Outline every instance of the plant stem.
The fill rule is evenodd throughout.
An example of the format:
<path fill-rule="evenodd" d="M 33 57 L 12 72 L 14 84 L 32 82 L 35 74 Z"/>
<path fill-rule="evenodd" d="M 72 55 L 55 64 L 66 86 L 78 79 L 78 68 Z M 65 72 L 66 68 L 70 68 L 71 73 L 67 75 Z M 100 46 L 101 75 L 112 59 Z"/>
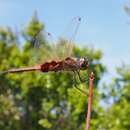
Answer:
<path fill-rule="evenodd" d="M 92 102 L 93 88 L 93 86 L 94 74 L 95 73 L 91 72 L 89 78 L 89 91 L 88 104 L 88 108 L 86 120 L 86 129 L 84 130 L 90 130 L 90 120 L 91 116 Z"/>

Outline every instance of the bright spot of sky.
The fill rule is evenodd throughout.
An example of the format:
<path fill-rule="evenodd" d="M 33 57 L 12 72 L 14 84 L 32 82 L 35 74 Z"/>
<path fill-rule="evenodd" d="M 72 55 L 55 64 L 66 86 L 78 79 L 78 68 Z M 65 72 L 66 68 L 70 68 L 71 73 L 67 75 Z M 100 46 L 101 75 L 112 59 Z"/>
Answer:
<path fill-rule="evenodd" d="M 127 63 L 125 64 L 130 64 L 129 56 L 130 50 L 130 25 L 126 23 L 130 22 L 130 18 L 123 9 L 123 6 L 126 4 L 130 5 L 130 0 L 52 0 L 24 0 L 20 1 L 16 0 L 0 0 L 0 16 L 1 18 L 0 22 L 0 26 L 8 26 L 20 28 L 25 26 L 28 22 L 34 11 L 37 10 L 40 19 L 45 25 L 47 31 L 52 33 L 54 36 L 58 37 L 64 30 L 71 19 L 76 16 L 80 16 L 82 19 L 82 21 L 75 40 L 79 46 L 91 45 L 96 49 L 101 49 L 104 55 L 102 61 L 108 68 L 109 74 L 106 76 L 107 80 L 117 74 L 115 72 L 115 67 L 121 66 L 122 62 Z"/>

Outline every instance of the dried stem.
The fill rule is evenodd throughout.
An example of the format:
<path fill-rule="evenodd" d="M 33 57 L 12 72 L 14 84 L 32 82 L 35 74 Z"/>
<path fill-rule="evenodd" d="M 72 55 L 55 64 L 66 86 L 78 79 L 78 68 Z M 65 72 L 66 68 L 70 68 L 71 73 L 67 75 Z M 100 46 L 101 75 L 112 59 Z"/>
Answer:
<path fill-rule="evenodd" d="M 90 130 L 90 120 L 91 116 L 92 102 L 93 88 L 93 84 L 94 76 L 93 72 L 91 72 L 89 78 L 89 91 L 88 104 L 88 110 L 86 120 L 86 129 L 84 130 Z"/>

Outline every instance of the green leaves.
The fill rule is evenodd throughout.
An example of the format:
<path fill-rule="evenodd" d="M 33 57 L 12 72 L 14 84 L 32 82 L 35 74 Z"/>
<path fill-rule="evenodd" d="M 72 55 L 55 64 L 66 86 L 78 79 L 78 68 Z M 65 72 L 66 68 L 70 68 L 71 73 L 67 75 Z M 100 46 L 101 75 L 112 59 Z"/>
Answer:
<path fill-rule="evenodd" d="M 79 130 L 84 129 L 85 125 L 85 119 L 87 108 L 87 97 L 78 91 L 73 86 L 73 73 L 62 72 L 56 73 L 28 72 L 26 73 L 20 73 L 14 74 L 0 75 L 0 106 L 1 104 L 0 113 L 0 129 L 5 130 L 15 129 L 18 130 L 28 129 L 30 130 L 45 129 L 53 130 L 51 129 L 62 130 Z M 40 63 L 37 62 L 45 63 L 45 59 L 49 59 L 50 55 L 53 56 L 52 50 L 49 48 L 54 48 L 45 41 L 46 37 L 41 34 L 38 38 L 45 47 L 37 49 L 31 44 L 31 40 L 39 29 L 43 29 L 43 34 L 44 34 L 44 25 L 40 22 L 35 14 L 31 21 L 20 36 L 20 38 L 24 38 L 24 42 L 19 44 L 24 46 L 22 47 L 17 47 L 14 41 L 16 41 L 16 35 L 11 31 L 7 31 L 1 30 L 0 37 L 5 37 L 0 39 L 0 70 L 5 70 L 11 68 L 17 68 L 25 66 L 32 66 Z M 75 46 L 73 53 L 74 56 L 88 57 L 90 61 L 90 66 L 89 71 L 94 71 L 95 77 L 94 91 L 93 106 L 92 119 L 93 129 L 96 129 L 99 124 L 104 122 L 99 118 L 102 112 L 99 106 L 100 99 L 100 95 L 98 89 L 98 84 L 105 70 L 105 68 L 102 64 L 100 60 L 102 56 L 101 51 L 86 47 L 82 49 Z M 79 80 L 77 86 L 84 90 L 88 93 L 88 84 L 86 90 L 86 83 L 81 83 Z M 86 72 L 81 72 L 81 76 L 85 79 L 89 79 L 89 74 Z M 55 52 L 63 56 L 60 49 Z M 62 48 L 63 44 L 62 46 L 59 42 L 58 47 Z M 13 40 L 11 41 L 7 39 Z M 7 116 L 4 115 L 7 114 Z"/>
<path fill-rule="evenodd" d="M 39 125 L 40 125 L 44 128 L 51 128 L 52 126 L 51 122 L 50 124 L 49 121 L 46 119 L 41 119 L 38 121 Z"/>

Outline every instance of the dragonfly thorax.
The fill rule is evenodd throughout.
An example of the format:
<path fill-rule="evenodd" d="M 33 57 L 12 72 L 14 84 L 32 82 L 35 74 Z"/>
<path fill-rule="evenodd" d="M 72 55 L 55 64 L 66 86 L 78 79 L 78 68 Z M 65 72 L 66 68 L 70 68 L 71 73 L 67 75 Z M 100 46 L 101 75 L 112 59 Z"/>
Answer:
<path fill-rule="evenodd" d="M 89 64 L 88 59 L 86 58 L 81 58 L 79 59 L 80 69 L 83 70 L 84 70 L 88 68 Z"/>

